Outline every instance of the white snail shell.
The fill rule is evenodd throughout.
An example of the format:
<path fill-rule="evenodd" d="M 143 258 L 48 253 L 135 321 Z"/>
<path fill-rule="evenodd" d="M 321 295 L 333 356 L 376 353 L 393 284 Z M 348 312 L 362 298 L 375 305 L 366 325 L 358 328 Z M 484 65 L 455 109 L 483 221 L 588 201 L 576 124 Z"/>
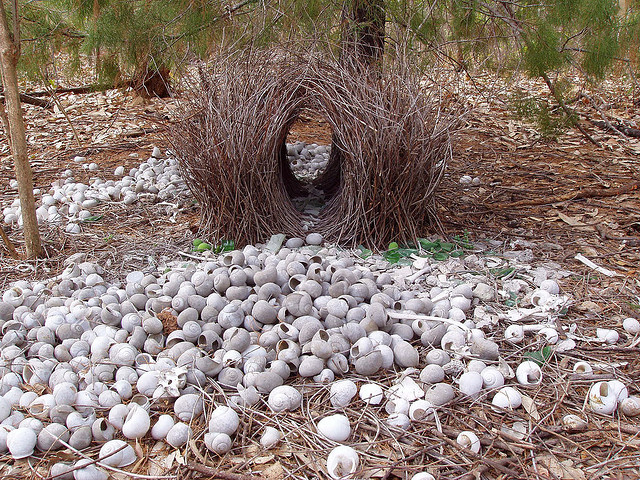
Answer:
<path fill-rule="evenodd" d="M 330 400 L 332 405 L 337 408 L 344 408 L 349 404 L 358 391 L 356 384 L 352 381 L 347 379 L 334 382 L 331 386 L 330 393 Z"/>
<path fill-rule="evenodd" d="M 335 414 L 326 417 L 320 420 L 317 425 L 318 432 L 330 440 L 341 442 L 346 441 L 351 432 L 351 428 L 349 420 L 345 415 Z"/>
<path fill-rule="evenodd" d="M 41 451 L 48 452 L 46 451 L 62 449 L 65 446 L 57 440 L 59 439 L 65 442 L 68 442 L 70 437 L 70 433 L 66 426 L 58 423 L 51 423 L 42 429 L 38 435 L 37 442 L 37 448 Z"/>
<path fill-rule="evenodd" d="M 475 453 L 479 453 L 481 445 L 478 436 L 474 432 L 468 431 L 463 431 L 456 437 L 456 442 L 463 447 L 469 449 Z"/>
<path fill-rule="evenodd" d="M 605 343 L 610 344 L 615 344 L 619 339 L 619 335 L 617 331 L 611 329 L 597 328 L 596 333 L 597 338 Z"/>
<path fill-rule="evenodd" d="M 132 446 L 121 440 L 116 439 L 106 442 L 101 448 L 99 454 L 102 463 L 110 466 L 119 468 L 127 466 L 135 462 L 137 457 Z"/>
<path fill-rule="evenodd" d="M 100 441 L 108 441 L 114 438 L 115 433 L 115 429 L 113 425 L 108 422 L 104 418 L 100 418 L 95 420 L 91 426 L 93 436 L 95 440 Z"/>
<path fill-rule="evenodd" d="M 425 393 L 424 398 L 434 406 L 441 406 L 453 400 L 455 393 L 452 386 L 446 383 L 438 383 L 431 386 Z"/>
<path fill-rule="evenodd" d="M 274 447 L 279 443 L 282 438 L 282 434 L 279 430 L 275 428 L 270 426 L 266 426 L 264 431 L 260 439 L 261 445 L 266 449 L 270 449 Z"/>
<path fill-rule="evenodd" d="M 630 317 L 623 319 L 623 328 L 628 334 L 633 335 L 637 335 L 640 331 L 640 321 L 634 318 Z"/>
<path fill-rule="evenodd" d="M 435 480 L 435 477 L 431 474 L 427 472 L 418 472 L 412 476 L 410 480 Z"/>
<path fill-rule="evenodd" d="M 233 435 L 236 431 L 238 429 L 240 420 L 238 414 L 233 409 L 228 406 L 220 405 L 211 414 L 209 421 L 209 432 L 216 432 L 225 433 L 228 435 Z"/>
<path fill-rule="evenodd" d="M 359 455 L 354 449 L 348 446 L 341 445 L 333 449 L 329 454 L 327 461 L 327 470 L 332 479 L 338 480 L 347 477 L 356 472 L 359 465 Z"/>
<path fill-rule="evenodd" d="M 589 389 L 588 397 L 589 405 L 594 412 L 607 415 L 613 413 L 616 409 L 618 404 L 617 393 L 610 387 L 608 382 L 597 382 Z"/>
<path fill-rule="evenodd" d="M 75 480 L 107 480 L 108 476 L 106 472 L 100 468 L 95 466 L 90 459 L 82 459 L 77 462 L 74 466 L 74 470 L 73 475 Z M 77 468 L 82 466 L 87 465 L 82 468 Z"/>
<path fill-rule="evenodd" d="M 393 344 L 392 351 L 393 349 L 394 359 L 395 363 L 402 368 L 417 367 L 419 363 L 419 354 L 416 348 L 412 346 L 408 341 L 400 340 Z"/>
<path fill-rule="evenodd" d="M 210 451 L 219 455 L 222 455 L 230 451 L 232 445 L 232 441 L 230 437 L 226 433 L 212 432 L 214 433 L 209 432 L 204 434 L 204 441 L 206 446 Z"/>
<path fill-rule="evenodd" d="M 167 435 L 167 434 L 175 424 L 175 422 L 172 416 L 167 414 L 162 414 L 158 419 L 151 430 L 152 437 L 156 440 L 163 440 Z"/>
<path fill-rule="evenodd" d="M 542 382 L 542 371 L 539 365 L 535 362 L 528 360 L 523 362 L 517 367 L 516 372 L 516 377 L 518 381 L 521 385 L 536 385 Z"/>
<path fill-rule="evenodd" d="M 365 384 L 360 387 L 359 395 L 362 400 L 367 403 L 373 405 L 377 405 L 381 403 L 383 399 L 383 392 L 382 387 L 376 384 L 371 383 L 369 384 Z"/>
<path fill-rule="evenodd" d="M 483 385 L 483 378 L 481 374 L 472 370 L 461 375 L 458 381 L 459 383 L 459 388 L 462 393 L 471 397 L 475 397 L 482 391 Z"/>
<path fill-rule="evenodd" d="M 295 410 L 300 407 L 302 400 L 302 395 L 298 390 L 291 386 L 287 385 L 280 385 L 271 390 L 268 399 L 268 403 L 270 407 L 274 412 L 289 411 Z"/>
<path fill-rule="evenodd" d="M 174 404 L 174 411 L 177 417 L 182 421 L 189 422 L 200 415 L 203 411 L 204 407 L 204 403 L 201 395 L 193 393 L 191 394 L 184 394 L 179 397 L 176 400 Z"/>
<path fill-rule="evenodd" d="M 131 404 L 132 406 L 126 418 L 122 427 L 122 432 L 124 436 L 130 439 L 138 439 L 143 437 L 149 431 L 150 423 L 149 413 L 143 408 L 136 404 Z"/>
<path fill-rule="evenodd" d="M 7 435 L 6 441 L 8 450 L 14 459 L 20 459 L 32 455 L 37 442 L 37 435 L 33 430 L 26 428 L 17 428 L 17 429 L 10 431 Z"/>
<path fill-rule="evenodd" d="M 640 415 L 640 398 L 636 396 L 631 396 L 626 398 L 620 402 L 620 408 L 625 415 L 630 417 L 634 417 Z"/>
<path fill-rule="evenodd" d="M 119 404 L 112 407 L 109 412 L 108 418 L 109 424 L 118 429 L 121 430 L 125 420 L 129 412 L 129 407 L 123 404 Z M 104 439 L 109 440 L 112 438 Z"/>
<path fill-rule="evenodd" d="M 386 423 L 392 427 L 396 427 L 404 430 L 408 430 L 411 425 L 411 421 L 408 415 L 401 413 L 393 413 L 388 416 Z"/>
<path fill-rule="evenodd" d="M 492 405 L 494 405 L 493 410 L 498 412 L 504 409 L 509 410 L 518 408 L 522 403 L 522 396 L 515 388 L 511 387 L 503 387 L 496 393 L 492 401 Z"/>
<path fill-rule="evenodd" d="M 166 436 L 166 442 L 175 448 L 178 448 L 186 444 L 192 436 L 192 429 L 187 424 L 182 422 L 178 422 L 170 429 Z"/>
<path fill-rule="evenodd" d="M 563 417 L 562 422 L 564 427 L 568 430 L 574 431 L 578 431 L 586 429 L 587 425 L 587 421 L 583 419 L 577 415 L 573 414 L 568 414 Z"/>
<path fill-rule="evenodd" d="M 577 361 L 573 368 L 573 372 L 577 374 L 589 374 L 593 373 L 593 369 L 589 363 L 584 361 Z"/>
<path fill-rule="evenodd" d="M 445 374 L 444 370 L 441 365 L 435 364 L 430 364 L 425 366 L 420 373 L 420 381 L 427 384 L 432 384 L 441 382 L 445 379 Z"/>
<path fill-rule="evenodd" d="M 430 417 L 432 417 L 435 411 L 433 403 L 432 405 L 428 400 L 418 399 L 410 404 L 409 411 L 409 415 L 410 419 L 416 421 L 425 420 Z"/>
<path fill-rule="evenodd" d="M 509 326 L 505 329 L 504 334 L 505 340 L 511 343 L 516 344 L 522 342 L 524 339 L 524 330 L 522 326 L 514 324 Z"/>

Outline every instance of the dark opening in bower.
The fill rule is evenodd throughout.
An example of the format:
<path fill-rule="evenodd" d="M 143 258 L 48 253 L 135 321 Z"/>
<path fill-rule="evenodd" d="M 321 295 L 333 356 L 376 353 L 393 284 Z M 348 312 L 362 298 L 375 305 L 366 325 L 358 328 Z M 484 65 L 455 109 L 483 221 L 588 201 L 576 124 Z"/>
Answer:
<path fill-rule="evenodd" d="M 332 152 L 331 143 L 333 135 L 326 121 L 320 118 L 311 111 L 305 111 L 295 120 L 289 130 L 286 143 L 281 150 L 280 156 L 286 156 L 286 160 L 282 159 L 283 177 L 287 191 L 294 207 L 302 214 L 317 218 L 327 203 L 337 192 L 338 188 L 326 188 L 324 179 L 330 176 L 339 178 L 339 172 L 329 175 L 331 171 L 340 169 L 340 162 L 331 161 Z"/>

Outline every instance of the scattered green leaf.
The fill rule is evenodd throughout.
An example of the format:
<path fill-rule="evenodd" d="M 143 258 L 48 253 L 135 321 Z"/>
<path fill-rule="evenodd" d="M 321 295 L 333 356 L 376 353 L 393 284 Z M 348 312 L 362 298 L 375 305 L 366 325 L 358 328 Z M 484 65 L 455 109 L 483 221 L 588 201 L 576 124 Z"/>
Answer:
<path fill-rule="evenodd" d="M 533 361 L 541 366 L 545 364 L 551 357 L 554 351 L 548 346 L 547 346 L 538 351 L 527 352 L 523 354 L 523 359 Z"/>
<path fill-rule="evenodd" d="M 193 245 L 194 247 L 198 247 L 199 245 L 203 243 L 203 240 L 199 239 L 200 238 L 195 238 L 193 241 Z"/>
<path fill-rule="evenodd" d="M 365 259 L 369 258 L 372 254 L 373 252 L 369 249 L 365 248 L 363 245 L 359 245 L 358 248 L 360 251 L 360 253 L 358 254 L 360 258 Z"/>
<path fill-rule="evenodd" d="M 82 220 L 82 223 L 95 223 L 99 221 L 103 218 L 103 215 L 98 215 L 94 216 L 90 216 Z"/>

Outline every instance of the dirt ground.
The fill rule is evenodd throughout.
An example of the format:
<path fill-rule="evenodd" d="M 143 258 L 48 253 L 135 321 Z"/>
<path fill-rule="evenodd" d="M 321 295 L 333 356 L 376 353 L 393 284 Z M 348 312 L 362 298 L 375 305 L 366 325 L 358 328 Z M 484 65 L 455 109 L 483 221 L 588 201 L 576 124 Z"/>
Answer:
<path fill-rule="evenodd" d="M 466 82 L 458 79 L 450 83 L 449 91 L 468 110 L 454 139 L 453 157 L 438 194 L 441 225 L 424 234 L 466 235 L 473 241 L 496 240 L 510 250 L 531 249 L 537 262 L 570 272 L 560 286 L 576 300 L 567 319 L 584 327 L 619 326 L 623 317 L 640 317 L 640 140 L 602 131 L 585 119 L 599 120 L 603 106 L 581 102 L 574 105 L 583 116 L 581 122 L 600 146 L 593 145 L 574 128 L 553 140 L 541 138 L 531 124 L 514 118 L 499 95 L 476 95 Z M 49 110 L 25 105 L 27 131 L 36 188 L 46 189 L 69 167 L 77 180 L 88 181 L 93 176 L 111 179 L 118 164 L 130 169 L 149 157 L 153 147 L 170 148 L 162 133 L 179 100 L 144 99 L 117 90 L 83 95 L 60 94 L 60 107 Z M 42 227 L 47 258 L 29 262 L 10 258 L 3 245 L 0 249 L 0 288 L 19 278 L 50 277 L 60 271 L 65 257 L 81 251 L 106 266 L 107 274 L 120 278 L 125 267 L 131 270 L 188 248 L 198 229 L 198 211 L 196 205 L 187 203 L 171 210 L 166 206 L 138 204 L 132 210 L 114 205 L 105 210 L 105 217 L 80 236 L 67 235 L 59 227 Z M 574 458 L 574 462 L 561 468 L 547 468 L 547 476 L 528 472 L 520 478 L 638 478 L 640 470 L 640 424 L 624 419 L 593 423 L 579 438 L 546 431 L 549 452 L 562 454 L 562 458 Z M 634 395 L 640 393 L 640 348 L 626 345 L 612 348 L 600 345 L 585 345 L 580 351 L 594 360 L 617 362 Z M 602 85 L 608 118 L 624 121 L 637 128 L 640 117 L 632 97 L 615 81 Z M 288 139 L 328 144 L 332 134 L 324 120 L 305 115 L 293 126 Z M 5 207 L 17 194 L 9 183 L 14 171 L 4 135 L 0 142 L 0 203 Z M 484 464 L 478 475 L 491 470 L 493 478 L 517 478 L 498 464 L 508 456 Z M 578 254 L 613 273 L 610 277 L 576 259 Z M 97 164 L 97 170 L 89 171 L 73 160 L 77 155 Z M 4 227 L 19 250 L 22 243 L 20 232 Z M 541 86 L 523 79 L 524 87 L 545 96 Z M 583 463 L 592 466 L 587 475 L 577 475 L 574 466 Z M 557 395 L 578 408 L 578 397 L 563 396 L 561 392 Z M 471 183 L 460 183 L 465 174 L 478 180 Z M 507 91 L 510 87 L 506 81 L 493 92 Z M 574 390 L 584 396 L 585 385 L 577 384 Z M 486 84 L 495 81 L 488 77 L 479 79 Z"/>

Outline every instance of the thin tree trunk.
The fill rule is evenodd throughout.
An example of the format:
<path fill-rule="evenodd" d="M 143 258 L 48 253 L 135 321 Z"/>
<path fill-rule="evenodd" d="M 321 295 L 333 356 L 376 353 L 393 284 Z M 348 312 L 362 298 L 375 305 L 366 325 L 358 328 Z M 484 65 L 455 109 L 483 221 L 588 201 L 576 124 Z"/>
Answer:
<path fill-rule="evenodd" d="M 380 67 L 384 51 L 385 29 L 386 12 L 385 7 L 385 0 L 348 0 L 343 10 L 343 55 L 353 56 L 360 62 L 369 67 Z"/>
<path fill-rule="evenodd" d="M 17 13 L 17 1 L 13 3 L 14 11 L 13 32 L 10 31 L 4 6 L 4 2 L 0 1 L 0 59 L 11 142 L 10 143 L 15 169 L 24 228 L 26 254 L 28 258 L 35 258 L 41 254 L 42 249 L 35 210 L 35 201 L 33 191 L 32 171 L 28 159 L 25 129 L 21 106 L 17 74 L 17 65 L 20 53 L 19 48 L 19 17 Z"/>

